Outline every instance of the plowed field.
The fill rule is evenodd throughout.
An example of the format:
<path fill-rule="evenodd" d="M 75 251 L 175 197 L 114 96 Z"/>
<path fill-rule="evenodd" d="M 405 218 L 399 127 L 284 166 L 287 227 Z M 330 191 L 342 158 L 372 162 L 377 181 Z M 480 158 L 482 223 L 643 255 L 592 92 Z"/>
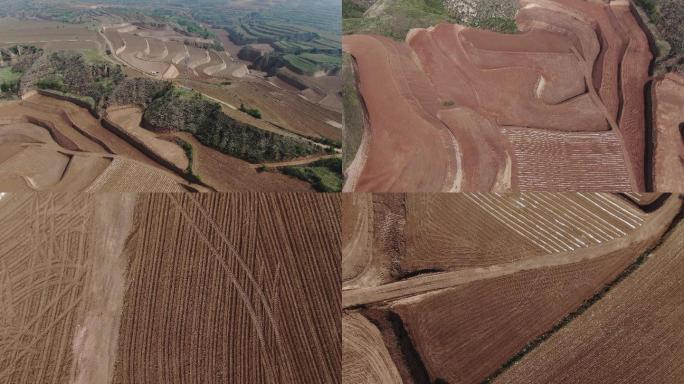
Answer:
<path fill-rule="evenodd" d="M 631 201 L 616 195 L 588 193 L 551 194 L 547 193 L 523 193 L 519 194 L 445 194 L 373 195 L 365 210 L 373 215 L 369 225 L 344 225 L 343 237 L 357 252 L 343 252 L 343 275 L 359 280 L 359 265 L 368 264 L 366 285 L 343 283 L 342 301 L 345 312 L 343 319 L 344 355 L 343 382 L 390 383 L 398 373 L 403 383 L 478 383 L 500 377 L 499 381 L 587 383 L 593 377 L 611 378 L 618 369 L 606 362 L 614 353 L 630 356 L 641 346 L 648 347 L 652 342 L 632 336 L 628 345 L 618 343 L 619 336 L 601 332 L 601 325 L 593 324 L 585 329 L 570 325 L 594 322 L 593 305 L 600 306 L 611 296 L 603 296 L 613 287 L 617 290 L 644 269 L 650 267 L 661 247 L 672 253 L 683 252 L 682 242 L 674 240 L 671 246 L 660 245 L 661 237 L 678 238 L 677 233 L 670 233 L 672 223 L 679 221 L 682 204 L 679 196 L 665 196 L 643 208 Z M 676 350 L 661 350 L 662 360 L 652 374 L 646 372 L 647 363 L 632 369 L 638 382 L 658 382 L 656 376 L 671 384 L 677 370 L 670 363 L 678 360 Z M 672 305 L 650 303 L 672 302 L 674 295 L 649 292 L 651 299 L 631 301 L 633 297 L 626 295 L 612 307 L 617 315 L 627 304 L 633 309 L 647 303 L 652 313 L 669 312 Z M 521 369 L 505 370 L 529 352 L 544 349 L 558 366 L 573 367 L 564 370 L 552 368 L 546 354 L 530 353 L 534 358 Z M 551 341 L 573 328 L 563 343 L 575 345 L 577 358 L 567 358 L 562 347 L 552 351 Z M 585 373 L 584 379 L 575 378 L 577 360 L 592 355 L 602 356 L 604 362 L 580 367 Z M 608 340 L 586 345 L 572 337 L 585 331 Z M 675 311 L 661 329 L 672 329 L 681 311 Z M 360 238 L 370 232 L 372 246 L 358 247 Z M 676 272 L 660 269 L 658 277 L 676 276 Z M 669 339 L 680 345 L 681 331 Z M 384 258 L 390 260 L 383 265 L 369 262 Z M 643 257 L 655 248 L 655 256 Z M 639 310 L 640 316 L 648 316 L 646 310 Z M 366 351 L 366 358 L 360 358 L 360 350 Z M 543 370 L 544 380 L 535 376 Z M 612 315 L 605 312 L 606 322 Z"/>
<path fill-rule="evenodd" d="M 170 194 L 26 195 L 0 194 L 0 326 L 0 381 L 11 383 L 154 383 L 340 383 L 341 350 L 340 345 L 340 195 L 315 194 Z"/>

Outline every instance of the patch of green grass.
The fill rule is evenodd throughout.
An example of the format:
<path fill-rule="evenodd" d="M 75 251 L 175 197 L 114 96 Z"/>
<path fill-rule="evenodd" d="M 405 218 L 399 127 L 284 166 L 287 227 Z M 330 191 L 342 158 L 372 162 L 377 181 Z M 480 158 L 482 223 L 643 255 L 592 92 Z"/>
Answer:
<path fill-rule="evenodd" d="M 361 143 L 364 126 L 364 112 L 362 102 L 356 87 L 356 76 L 353 70 L 353 58 L 349 55 L 345 53 L 343 57 L 342 74 L 343 83 L 342 88 L 342 96 L 344 119 L 344 124 L 343 163 L 345 168 L 349 165 L 354 158 Z"/>
<path fill-rule="evenodd" d="M 652 22 L 658 24 L 662 20 L 662 16 L 660 12 L 659 8 L 657 4 L 654 0 L 635 0 L 636 5 L 642 8 L 648 15 Z"/>
<path fill-rule="evenodd" d="M 86 63 L 91 65 L 94 64 L 98 64 L 106 62 L 106 60 L 98 50 L 94 49 L 83 49 L 79 51 L 82 53 Z"/>
<path fill-rule="evenodd" d="M 343 183 L 342 166 L 342 160 L 339 158 L 330 158 L 328 159 L 322 159 L 311 163 L 305 166 L 290 166 L 282 167 L 281 170 L 284 174 L 309 182 L 318 192 L 341 192 Z"/>
<path fill-rule="evenodd" d="M 490 30 L 495 32 L 504 33 L 514 33 L 518 32 L 517 26 L 515 20 L 513 19 L 501 17 L 491 17 L 486 19 L 476 20 L 469 23 L 468 22 L 469 26 L 482 29 Z"/>
<path fill-rule="evenodd" d="M 347 34 L 356 33 L 367 33 L 383 35 L 389 37 L 399 40 L 403 40 L 410 29 L 429 27 L 444 22 L 456 22 L 452 17 L 448 15 L 440 0 L 379 0 L 383 2 L 382 6 L 375 8 L 381 10 L 375 14 L 372 9 L 368 11 L 371 13 L 368 17 L 346 18 L 343 21 L 343 33 Z"/>
<path fill-rule="evenodd" d="M 0 95 L 6 93 L 17 94 L 19 89 L 19 84 L 22 73 L 15 71 L 10 67 L 6 67 L 4 68 L 0 68 Z"/>
<path fill-rule="evenodd" d="M 288 67 L 292 70 L 300 74 L 313 74 L 317 69 L 316 64 L 301 57 L 297 55 L 291 54 L 283 55 L 283 59 Z"/>
<path fill-rule="evenodd" d="M 346 19 L 349 18 L 358 18 L 362 17 L 367 8 L 360 5 L 350 0 L 342 0 L 342 17 Z"/>
<path fill-rule="evenodd" d="M 176 143 L 183 149 L 188 159 L 188 165 L 185 171 L 187 176 L 191 181 L 196 182 L 201 182 L 199 175 L 195 174 L 193 169 L 194 149 L 192 145 L 188 142 L 180 138 L 175 138 Z"/>
<path fill-rule="evenodd" d="M 0 83 L 8 83 L 17 82 L 21 77 L 22 73 L 14 71 L 11 67 L 3 67 L 5 68 L 0 68 Z"/>
<path fill-rule="evenodd" d="M 51 76 L 44 78 L 40 79 L 36 82 L 36 86 L 40 89 L 45 89 L 57 91 L 61 92 L 65 92 L 65 87 L 64 82 L 62 78 L 58 76 Z"/>
<path fill-rule="evenodd" d="M 239 110 L 242 112 L 246 113 L 255 118 L 260 119 L 262 118 L 262 115 L 260 111 L 256 108 L 250 108 L 241 103 Z"/>
<path fill-rule="evenodd" d="M 338 56 L 335 56 L 323 54 L 309 53 L 302 53 L 300 56 L 305 59 L 312 62 L 317 63 L 325 64 L 340 65 L 342 59 Z"/>

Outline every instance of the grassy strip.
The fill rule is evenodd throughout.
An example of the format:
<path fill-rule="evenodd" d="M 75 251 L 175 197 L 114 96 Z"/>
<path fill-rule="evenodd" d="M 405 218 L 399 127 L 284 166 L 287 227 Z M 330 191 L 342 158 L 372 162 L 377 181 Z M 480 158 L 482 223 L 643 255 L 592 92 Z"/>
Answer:
<path fill-rule="evenodd" d="M 509 34 L 518 32 L 517 25 L 514 19 L 510 18 L 500 17 L 491 17 L 484 19 L 477 19 L 467 24 L 471 27 L 479 28 L 501 33 L 509 33 Z"/>
<path fill-rule="evenodd" d="M 250 108 L 241 103 L 239 110 L 242 112 L 246 113 L 255 118 L 260 119 L 262 118 L 262 115 L 260 111 L 256 108 Z"/>
<path fill-rule="evenodd" d="M 306 138 L 312 141 L 325 145 L 329 147 L 341 149 L 342 147 L 342 142 L 338 140 L 334 140 L 329 138 L 323 137 L 306 136 Z"/>
<path fill-rule="evenodd" d="M 305 166 L 287 166 L 280 168 L 281 172 L 289 176 L 295 177 L 311 184 L 317 192 L 341 192 L 343 183 L 342 168 L 342 163 L 340 158 L 329 158 L 315 161 Z"/>
<path fill-rule="evenodd" d="M 0 68 L 0 93 L 12 93 L 16 94 L 19 89 L 19 84 L 22 73 L 14 71 L 11 67 L 7 67 L 3 68 Z"/>
<path fill-rule="evenodd" d="M 362 140 L 364 127 L 364 110 L 363 103 L 356 87 L 356 76 L 353 69 L 353 59 L 349 54 L 344 54 L 342 70 L 342 77 L 343 81 L 342 88 L 342 97 L 344 117 L 344 134 L 343 161 L 345 170 L 355 157 Z"/>
<path fill-rule="evenodd" d="M 202 182 L 199 175 L 194 173 L 193 167 L 194 153 L 194 149 L 192 145 L 188 142 L 180 138 L 175 138 L 176 143 L 183 149 L 188 159 L 188 165 L 185 171 L 188 178 L 192 181 L 196 183 Z"/>
<path fill-rule="evenodd" d="M 448 14 L 440 0 L 384 0 L 382 13 L 374 17 L 365 17 L 343 18 L 343 33 L 347 34 L 356 33 L 364 33 L 377 34 L 393 38 L 399 40 L 403 40 L 410 29 L 429 27 L 444 22 L 455 22 L 455 19 Z"/>

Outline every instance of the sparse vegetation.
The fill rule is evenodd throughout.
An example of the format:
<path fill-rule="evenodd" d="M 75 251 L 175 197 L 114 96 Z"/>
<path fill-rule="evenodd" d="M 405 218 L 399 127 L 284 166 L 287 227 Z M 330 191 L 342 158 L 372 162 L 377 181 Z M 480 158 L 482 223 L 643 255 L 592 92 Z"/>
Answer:
<path fill-rule="evenodd" d="M 416 28 L 424 28 L 443 22 L 453 22 L 473 27 L 491 30 L 503 33 L 516 33 L 517 29 L 514 18 L 517 7 L 516 1 L 512 0 L 464 1 L 460 0 L 378 0 L 369 8 L 365 9 L 355 0 L 344 0 L 344 6 L 348 11 L 343 17 L 344 33 L 367 33 L 380 34 L 400 40 L 404 39 L 409 29 Z"/>
<path fill-rule="evenodd" d="M 177 131 L 184 131 L 192 133 L 199 141 L 206 145 L 222 152 L 245 160 L 254 163 L 260 163 L 268 161 L 281 161 L 318 153 L 322 150 L 313 144 L 298 139 L 286 137 L 258 129 L 247 124 L 234 120 L 223 113 L 219 104 L 204 98 L 199 93 L 185 89 L 173 88 L 161 96 L 153 100 L 145 111 L 143 117 L 144 124 L 149 127 L 162 127 Z"/>
<path fill-rule="evenodd" d="M 262 115 L 260 111 L 256 108 L 252 108 L 246 107 L 242 102 L 239 109 L 242 112 L 246 113 L 251 116 L 255 118 L 260 119 L 262 118 Z"/>
<path fill-rule="evenodd" d="M 343 182 L 342 169 L 342 160 L 336 157 L 335 158 L 321 159 L 304 166 L 290 166 L 282 167 L 281 170 L 284 174 L 309 182 L 318 192 L 337 192 L 341 191 Z"/>
<path fill-rule="evenodd" d="M 656 66 L 656 71 L 660 73 L 676 70 L 684 71 L 684 2 L 677 0 L 635 0 L 635 4 L 643 10 L 646 14 L 651 23 L 648 26 L 656 40 L 655 42 L 657 51 Z"/>
<path fill-rule="evenodd" d="M 343 85 L 342 92 L 342 98 L 344 110 L 344 129 L 343 164 L 345 169 L 353 160 L 360 145 L 363 133 L 364 125 L 364 113 L 362 101 L 356 87 L 356 76 L 353 69 L 353 59 L 349 54 L 344 54 L 342 70 Z"/>
<path fill-rule="evenodd" d="M 335 140 L 324 137 L 321 137 L 307 136 L 308 139 L 313 141 L 330 147 L 337 148 L 342 148 L 342 142 L 338 140 Z"/>
<path fill-rule="evenodd" d="M 342 17 L 346 19 L 349 18 L 361 18 L 368 7 L 360 4 L 352 0 L 342 0 Z"/>
<path fill-rule="evenodd" d="M 73 51 L 58 51 L 40 56 L 24 74 L 21 80 L 21 88 L 22 92 L 33 87 L 61 92 L 61 93 L 79 98 L 87 102 L 92 108 L 97 109 L 102 106 L 106 98 L 125 77 L 120 66 L 101 61 L 92 55 L 88 56 L 83 52 Z"/>
<path fill-rule="evenodd" d="M 183 149 L 188 160 L 188 165 L 186 169 L 186 176 L 193 182 L 201 182 L 200 176 L 195 173 L 193 169 L 194 151 L 192 144 L 180 138 L 175 138 L 175 142 Z"/>
<path fill-rule="evenodd" d="M 366 33 L 383 35 L 399 40 L 403 40 L 410 29 L 435 25 L 442 22 L 453 22 L 457 20 L 449 15 L 440 0 L 378 0 L 363 15 L 353 18 L 344 18 L 343 23 L 343 30 L 344 34 L 357 33 Z"/>

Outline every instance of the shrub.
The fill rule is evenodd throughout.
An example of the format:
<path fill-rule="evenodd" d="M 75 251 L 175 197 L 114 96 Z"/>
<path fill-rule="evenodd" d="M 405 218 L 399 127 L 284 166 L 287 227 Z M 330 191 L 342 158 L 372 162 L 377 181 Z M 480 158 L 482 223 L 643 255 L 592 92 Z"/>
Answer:
<path fill-rule="evenodd" d="M 255 118 L 260 119 L 262 118 L 261 112 L 258 109 L 254 108 L 249 108 L 245 107 L 245 105 L 241 103 L 239 110 L 250 115 Z"/>
<path fill-rule="evenodd" d="M 45 78 L 41 79 L 36 82 L 36 86 L 40 89 L 47 89 L 60 91 L 64 91 L 65 86 L 62 80 L 58 78 L 54 77 Z"/>

